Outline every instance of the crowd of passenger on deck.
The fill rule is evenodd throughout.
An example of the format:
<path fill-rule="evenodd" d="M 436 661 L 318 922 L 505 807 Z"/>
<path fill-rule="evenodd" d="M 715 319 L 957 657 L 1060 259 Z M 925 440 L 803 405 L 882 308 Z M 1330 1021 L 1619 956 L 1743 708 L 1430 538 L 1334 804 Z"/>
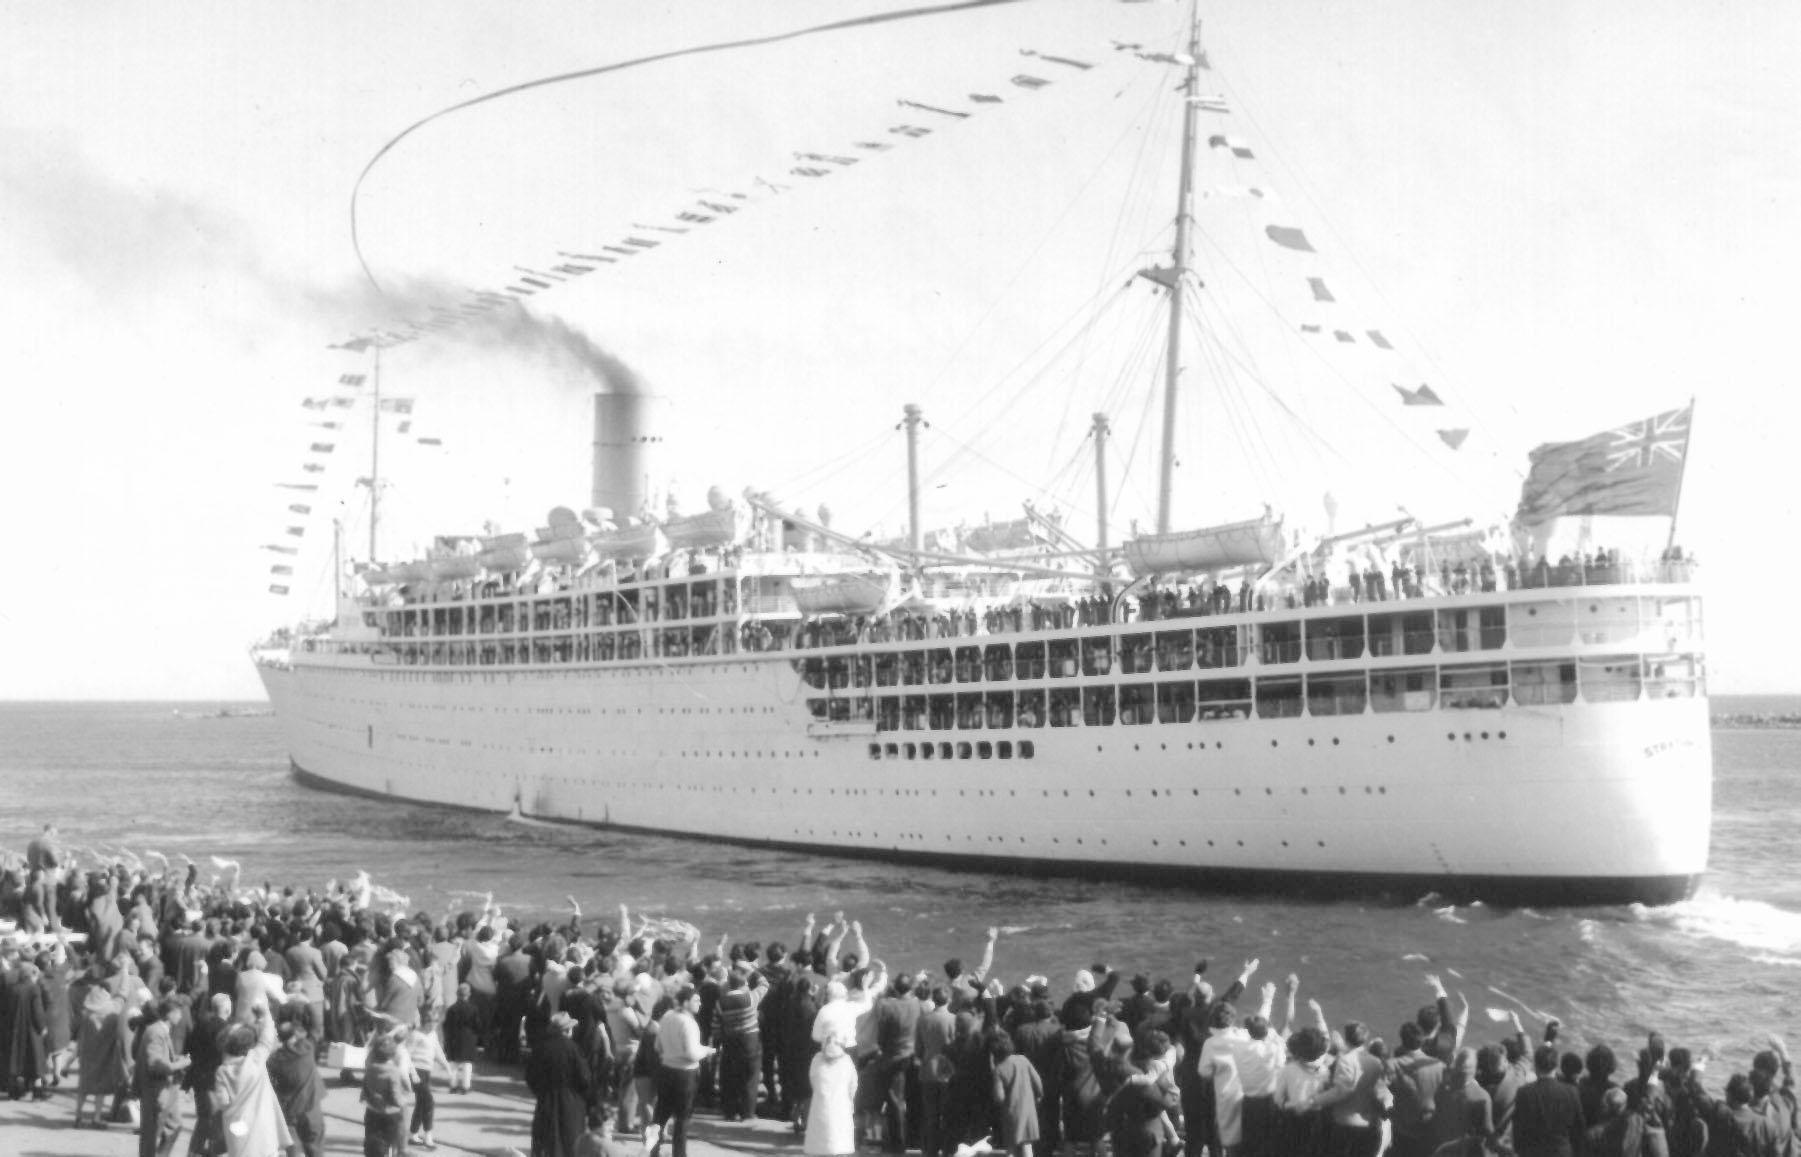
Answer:
<path fill-rule="evenodd" d="M 1236 586 L 1207 579 L 1181 583 L 1158 582 L 1079 597 L 1056 595 L 1016 602 L 979 613 L 973 608 L 932 611 L 903 606 L 882 614 L 827 616 L 795 622 L 752 622 L 743 626 L 741 640 L 744 650 L 763 651 L 977 636 L 1176 619 L 1239 612 L 1375 603 L 1444 595 L 1604 583 L 1664 576 L 1672 565 L 1693 563 L 1677 547 L 1665 552 L 1657 571 L 1643 574 L 1622 561 L 1617 551 L 1603 550 L 1577 557 L 1563 556 L 1555 564 L 1540 556 L 1521 566 L 1508 558 L 1498 570 L 1488 556 L 1474 562 L 1443 563 L 1432 573 L 1396 562 L 1388 569 L 1346 570 L 1335 581 L 1322 574 L 1256 586 L 1246 577 Z"/>
<path fill-rule="evenodd" d="M 191 1114 L 194 1153 L 321 1152 L 324 1081 L 360 1066 L 366 1154 L 433 1148 L 434 1091 L 467 1092 L 473 1068 L 527 1085 L 536 1105 L 528 1129 L 532 1154 L 618 1153 L 618 1135 L 685 1157 L 687 1125 L 698 1104 L 728 1121 L 791 1121 L 809 1156 L 917 1150 L 931 1157 L 994 1147 L 1019 1157 L 1109 1150 L 1118 1157 L 1358 1157 L 1504 1153 L 1610 1157 L 1790 1154 L 1800 1140 L 1791 1059 L 1779 1038 L 1722 1082 L 1706 1072 L 1708 1058 L 1653 1034 L 1639 1047 L 1574 1049 L 1554 1020 L 1530 1036 L 1517 1013 L 1483 1040 L 1436 975 L 1424 977 L 1433 998 L 1418 1010 L 1332 1021 L 1316 1000 L 1297 1010 L 1299 978 L 1258 983 L 1256 959 L 1222 979 L 1202 959 L 1186 979 L 1153 979 L 1097 963 L 1060 984 L 997 952 L 998 931 L 990 928 L 978 962 L 882 964 L 857 920 L 806 921 L 792 944 L 723 938 L 705 946 L 697 929 L 674 920 L 586 921 L 576 906 L 558 920 L 515 925 L 490 904 L 445 918 L 384 910 L 365 879 L 316 891 L 200 880 L 198 871 L 94 861 L 83 871 L 50 828 L 0 874 L 0 916 L 19 925 L 0 950 L 0 1083 L 13 1098 L 59 1096 L 73 1073 L 71 1109 L 78 1126 L 139 1121 L 146 1148 L 169 1152 Z"/>

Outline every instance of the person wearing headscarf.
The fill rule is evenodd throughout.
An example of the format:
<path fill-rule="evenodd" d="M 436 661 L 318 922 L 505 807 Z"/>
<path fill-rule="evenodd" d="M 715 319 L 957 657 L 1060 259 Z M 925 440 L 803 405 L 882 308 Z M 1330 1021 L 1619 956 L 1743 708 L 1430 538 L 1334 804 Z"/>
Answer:
<path fill-rule="evenodd" d="M 130 1032 L 124 1017 L 125 1003 L 101 984 L 86 985 L 77 1030 L 77 1082 L 74 1118 L 76 1128 L 103 1126 L 107 1101 L 129 1086 L 131 1076 L 130 1053 Z M 94 1098 L 95 1104 L 92 1122 L 84 1121 L 84 1105 L 88 1097 Z"/>
<path fill-rule="evenodd" d="M 214 1080 L 213 1098 L 227 1157 L 282 1157 L 294 1142 L 267 1070 L 267 1062 L 277 1043 L 272 1019 L 266 1008 L 253 1010 L 251 1024 L 236 1023 L 226 1032 L 222 1049 L 224 1059 Z"/>
<path fill-rule="evenodd" d="M 811 1091 L 803 1150 L 810 1157 L 838 1157 L 856 1152 L 855 1101 L 858 1074 L 852 1054 L 856 1046 L 858 1018 L 870 1009 L 874 993 L 885 989 L 887 977 L 884 972 L 865 977 L 865 983 L 850 992 L 842 982 L 834 979 L 826 987 L 826 1000 L 814 1020 L 811 1037 L 820 1046 L 809 1067 Z"/>

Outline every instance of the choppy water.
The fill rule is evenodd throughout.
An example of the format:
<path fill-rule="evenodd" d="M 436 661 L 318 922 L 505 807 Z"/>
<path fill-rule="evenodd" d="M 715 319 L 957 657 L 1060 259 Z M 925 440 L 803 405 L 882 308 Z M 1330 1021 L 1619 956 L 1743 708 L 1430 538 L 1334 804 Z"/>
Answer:
<path fill-rule="evenodd" d="M 1295 971 L 1334 1021 L 1363 1018 L 1385 1033 L 1430 996 L 1421 974 L 1434 968 L 1472 1001 L 1477 1040 L 1489 1033 L 1489 1007 L 1558 1016 L 1576 1038 L 1621 1043 L 1656 1026 L 1676 1043 L 1713 1044 L 1741 1067 L 1766 1031 L 1801 1037 L 1801 797 L 1801 731 L 1722 731 L 1715 734 L 1716 794 L 1711 875 L 1696 899 L 1671 906 L 1556 910 L 1406 907 L 1215 897 L 1156 887 L 920 869 L 547 825 L 319 793 L 294 784 L 273 718 L 201 718 L 215 704 L 0 704 L 0 846 L 20 848 L 44 821 L 56 821 L 70 844 L 240 860 L 247 879 L 316 886 L 363 869 L 422 908 L 437 911 L 486 891 L 520 914 L 556 912 L 573 893 L 589 915 L 610 914 L 618 903 L 692 920 L 706 934 L 794 942 L 806 913 L 841 910 L 862 920 L 874 952 L 892 964 L 936 966 L 950 955 L 975 956 L 986 925 L 1005 928 L 996 967 L 1005 979 L 1041 971 L 1063 992 L 1075 970 L 1099 961 L 1182 983 L 1197 957 L 1210 956 L 1225 976 L 1246 956 L 1258 955 L 1269 979 Z M 1715 711 L 1777 712 L 1801 709 L 1801 698 L 1715 699 Z"/>

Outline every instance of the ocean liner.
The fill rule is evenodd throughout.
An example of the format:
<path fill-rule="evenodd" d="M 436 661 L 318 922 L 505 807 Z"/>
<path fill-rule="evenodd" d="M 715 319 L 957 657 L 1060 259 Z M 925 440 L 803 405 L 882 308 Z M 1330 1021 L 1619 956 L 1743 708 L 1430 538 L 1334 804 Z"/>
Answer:
<path fill-rule="evenodd" d="M 554 510 L 538 533 L 444 538 L 423 558 L 340 571 L 335 619 L 275 633 L 252 652 L 301 780 L 323 788 L 640 832 L 994 870 L 1163 878 L 1208 886 L 1538 903 L 1670 902 L 1691 895 L 1707 866 L 1712 770 L 1699 599 L 1691 563 L 1676 550 L 1559 552 L 1525 531 L 1505 545 L 1466 522 L 1427 525 L 1411 517 L 1302 540 L 1273 514 L 1185 532 L 1171 527 L 1172 439 L 1187 296 L 1200 290 L 1190 255 L 1198 117 L 1210 111 L 1198 34 L 1180 52 L 1139 55 L 1174 67 L 1182 96 L 1183 158 L 1169 265 L 1142 271 L 1168 304 L 1157 528 L 1110 548 L 1104 520 L 1089 544 L 1045 514 L 927 542 L 913 467 L 908 536 L 886 544 L 848 537 L 761 492 L 712 493 L 704 513 L 656 518 L 639 450 L 654 443 L 650 412 L 628 393 L 595 397 L 591 508 Z M 1682 410 L 1536 453 L 1520 516 L 1673 515 L 1690 414 Z M 908 405 L 903 418 L 914 468 L 921 411 Z M 1100 457 L 1109 427 L 1098 413 L 1091 433 Z"/>

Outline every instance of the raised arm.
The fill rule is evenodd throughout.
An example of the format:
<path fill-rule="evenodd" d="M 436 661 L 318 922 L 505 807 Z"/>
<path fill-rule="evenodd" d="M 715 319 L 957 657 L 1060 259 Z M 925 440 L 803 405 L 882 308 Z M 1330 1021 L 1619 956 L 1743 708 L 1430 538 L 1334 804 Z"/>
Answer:
<path fill-rule="evenodd" d="M 1454 1037 L 1452 1045 L 1453 1053 L 1461 1047 L 1466 1033 L 1471 1014 L 1471 1005 L 1466 993 L 1460 993 L 1459 998 L 1461 1009 L 1454 1023 Z"/>
<path fill-rule="evenodd" d="M 797 943 L 802 950 L 810 950 L 813 942 L 815 927 L 815 914 L 810 912 L 806 916 L 804 927 Z"/>
<path fill-rule="evenodd" d="M 860 965 L 868 966 L 872 959 L 863 931 L 860 921 L 851 921 L 851 934 L 854 938 L 853 947 Z"/>
<path fill-rule="evenodd" d="M 1331 1032 L 1329 1024 L 1320 1002 L 1316 999 L 1310 999 L 1307 1003 L 1313 1017 L 1315 1026 L 1319 1029 L 1322 1035 L 1330 1039 Z"/>
<path fill-rule="evenodd" d="M 840 961 L 840 950 L 849 929 L 848 924 L 843 921 L 841 913 L 834 917 L 834 921 L 827 926 L 826 933 L 829 937 L 826 953 L 826 964 L 825 975 L 829 978 L 835 978 L 841 970 Z"/>
<path fill-rule="evenodd" d="M 1267 1024 L 1272 1015 L 1277 986 L 1274 982 L 1265 982 L 1260 988 L 1260 1002 L 1257 1014 Z"/>
<path fill-rule="evenodd" d="M 1293 1031 L 1296 1014 L 1296 1001 L 1299 983 L 1298 975 L 1291 972 L 1286 979 L 1286 992 L 1284 1022 L 1282 1034 L 1285 1037 Z"/>
<path fill-rule="evenodd" d="M 987 930 L 983 953 L 980 965 L 972 975 L 974 980 L 978 982 L 985 980 L 988 976 L 993 966 L 995 946 L 999 935 L 999 930 L 997 926 L 990 926 Z"/>

